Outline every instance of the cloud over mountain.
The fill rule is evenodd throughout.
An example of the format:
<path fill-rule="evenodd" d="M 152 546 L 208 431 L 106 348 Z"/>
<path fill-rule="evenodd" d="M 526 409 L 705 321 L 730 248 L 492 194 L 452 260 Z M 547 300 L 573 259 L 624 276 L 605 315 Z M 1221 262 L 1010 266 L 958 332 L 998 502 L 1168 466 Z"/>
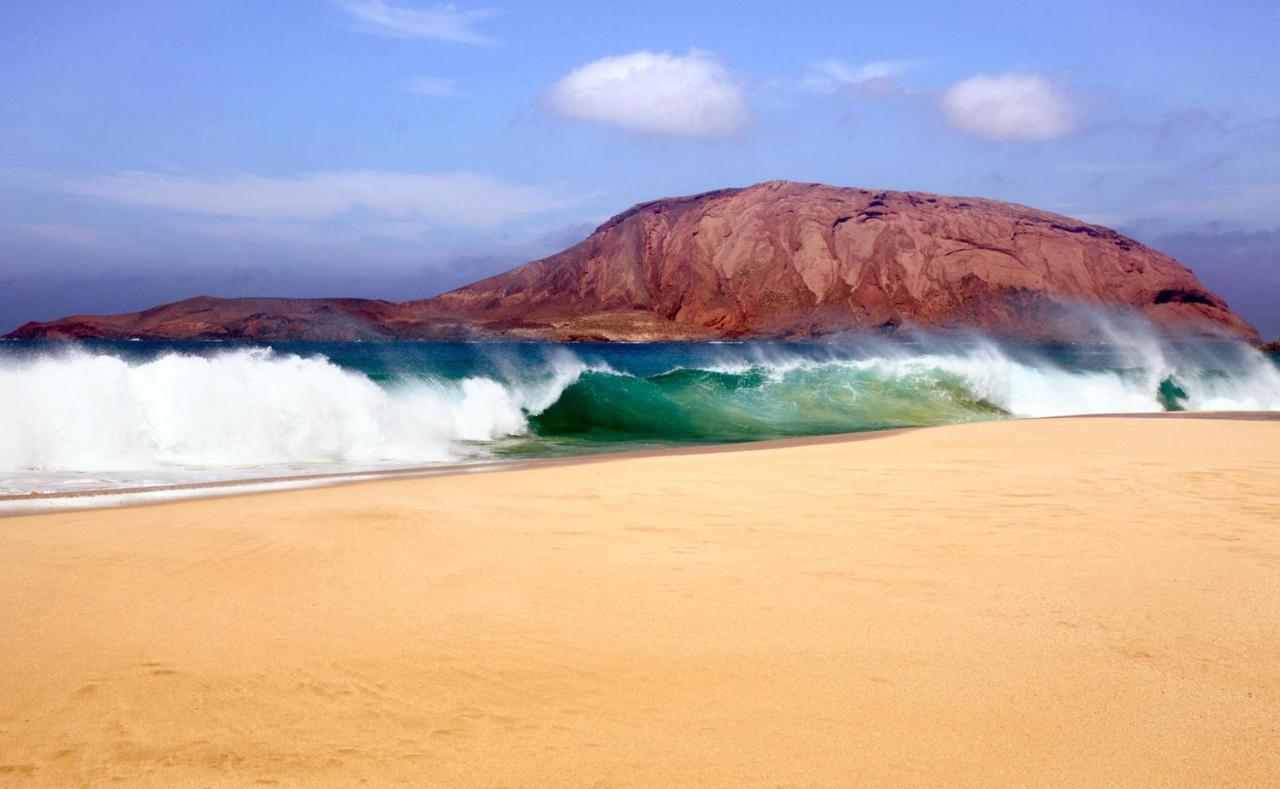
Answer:
<path fill-rule="evenodd" d="M 750 111 L 745 94 L 729 70 L 711 53 L 693 49 L 685 56 L 642 50 L 633 53 L 602 58 L 575 69 L 553 85 L 548 92 L 547 101 L 552 111 L 566 118 L 595 123 L 647 136 L 698 139 L 720 139 L 734 136 L 750 122 Z"/>
<path fill-rule="evenodd" d="M 1069 96 L 1062 88 L 1036 74 L 1008 73 L 997 75 L 977 75 L 953 84 L 942 97 L 942 108 L 947 121 L 958 130 L 980 138 L 1001 141 L 1045 141 L 1067 136 L 1077 129 L 1078 116 Z"/>

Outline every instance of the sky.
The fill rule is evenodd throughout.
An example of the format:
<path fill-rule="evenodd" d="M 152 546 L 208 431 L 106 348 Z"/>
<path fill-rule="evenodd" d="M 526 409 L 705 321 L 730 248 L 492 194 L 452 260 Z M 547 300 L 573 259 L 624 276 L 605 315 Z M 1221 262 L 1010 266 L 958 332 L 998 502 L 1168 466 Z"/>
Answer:
<path fill-rule="evenodd" d="M 401 300 L 429 296 L 573 244 L 610 216 L 640 201 L 777 179 L 979 196 L 1018 202 L 1116 228 L 1180 259 L 1269 337 L 1280 330 L 1280 2 L 869 3 L 851 2 L 534 2 L 530 0 L 443 4 L 405 0 L 112 0 L 8 0 L 0 5 L 0 330 L 74 313 L 116 313 L 197 295 L 363 296 Z"/>

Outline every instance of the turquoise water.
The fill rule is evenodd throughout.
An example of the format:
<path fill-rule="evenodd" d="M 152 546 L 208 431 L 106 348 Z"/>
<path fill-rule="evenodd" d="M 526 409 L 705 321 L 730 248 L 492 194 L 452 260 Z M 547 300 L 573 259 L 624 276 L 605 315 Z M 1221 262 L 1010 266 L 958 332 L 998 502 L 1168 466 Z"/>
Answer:
<path fill-rule="evenodd" d="M 1240 343 L 1174 343 L 1130 329 L 1119 342 L 1083 346 L 1004 344 L 980 336 L 810 343 L 643 344 L 449 343 L 298 343 L 0 342 L 0 492 L 45 491 L 423 465 L 823 434 L 1019 417 L 1111 412 L 1214 409 L 1280 410 L 1280 369 L 1276 359 Z"/>

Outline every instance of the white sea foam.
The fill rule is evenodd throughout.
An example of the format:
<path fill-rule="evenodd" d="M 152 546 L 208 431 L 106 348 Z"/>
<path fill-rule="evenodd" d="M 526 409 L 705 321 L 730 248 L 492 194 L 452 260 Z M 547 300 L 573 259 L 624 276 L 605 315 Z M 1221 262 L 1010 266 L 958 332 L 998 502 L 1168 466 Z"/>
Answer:
<path fill-rule="evenodd" d="M 152 471 L 151 475 L 132 474 L 129 479 L 163 483 L 190 478 L 173 471 L 270 468 L 299 469 L 310 465 L 405 464 L 453 461 L 468 456 L 467 444 L 488 442 L 524 431 L 526 408 L 544 406 L 582 369 L 560 362 L 547 381 L 518 388 L 491 378 L 475 377 L 454 381 L 431 379 L 380 386 L 362 374 L 344 369 L 319 356 L 306 358 L 259 349 L 240 349 L 207 356 L 170 354 L 145 362 L 130 362 L 114 356 L 75 351 L 0 364 L 0 476 L 71 471 L 95 480 L 94 472 Z"/>
<path fill-rule="evenodd" d="M 844 367 L 892 380 L 943 372 L 961 379 L 974 394 L 1021 418 L 1114 413 L 1145 413 L 1166 410 L 1157 393 L 1165 380 L 1183 388 L 1187 395 L 1179 405 L 1189 411 L 1280 411 L 1280 369 L 1257 349 L 1237 341 L 1172 342 L 1139 317 L 1086 311 L 1083 315 L 1102 339 L 1096 348 L 1107 360 L 1096 369 L 1069 369 L 1040 349 L 1022 348 L 1020 354 L 980 334 L 943 338 L 921 335 L 912 343 L 858 340 L 849 345 L 831 344 L 825 357 L 799 356 L 773 346 L 750 347 L 739 354 L 720 358 L 706 369 L 738 375 L 754 368 L 779 381 L 792 371 Z"/>
<path fill-rule="evenodd" d="M 533 369 L 513 359 L 490 358 L 491 375 L 454 380 L 417 375 L 382 384 L 320 356 L 305 357 L 259 349 L 222 350 L 207 354 L 170 354 L 142 361 L 76 349 L 0 360 L 0 493 L 108 488 L 259 476 L 264 474 L 394 467 L 486 458 L 492 442 L 529 433 L 529 416 L 550 408 L 587 369 L 624 376 L 603 364 L 589 365 L 570 349 L 552 349 Z M 839 386 L 852 391 L 872 380 L 935 380 L 940 372 L 962 383 L 967 391 L 1017 417 L 1163 410 L 1158 391 L 1166 380 L 1186 391 L 1180 405 L 1191 410 L 1280 410 L 1280 370 L 1259 351 L 1242 344 L 1172 345 L 1149 331 L 1127 326 L 1114 332 L 1105 365 L 1070 367 L 1034 350 L 1010 348 L 980 337 L 944 340 L 924 338 L 911 344 L 834 344 L 803 353 L 776 346 L 717 346 L 697 367 L 734 374 L 762 370 L 775 383 L 797 370 L 825 373 L 803 378 L 806 387 Z M 784 421 L 795 408 L 783 398 L 761 412 Z"/>

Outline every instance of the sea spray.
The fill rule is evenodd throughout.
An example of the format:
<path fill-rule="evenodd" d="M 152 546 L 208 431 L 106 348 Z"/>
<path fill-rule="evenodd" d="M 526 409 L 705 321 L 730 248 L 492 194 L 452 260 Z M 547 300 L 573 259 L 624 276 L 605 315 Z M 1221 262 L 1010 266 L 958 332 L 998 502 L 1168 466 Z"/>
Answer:
<path fill-rule="evenodd" d="M 269 349 L 236 349 L 204 355 L 170 353 L 136 364 L 114 355 L 71 351 L 0 366 L 0 470 L 100 470 L 231 466 L 248 467 L 295 463 L 428 462 L 459 459 L 463 442 L 486 442 L 525 430 L 524 403 L 513 389 L 486 377 L 445 380 L 428 377 L 379 385 L 362 373 L 342 368 L 323 357 L 276 353 Z"/>
<path fill-rule="evenodd" d="M 275 344 L 270 348 L 218 343 L 5 343 L 0 352 L 0 493 L 376 468 L 700 442 L 733 441 L 1016 417 L 1172 410 L 1280 410 L 1280 368 L 1260 351 L 1236 342 L 1172 342 L 1139 325 L 1112 325 L 1108 344 L 1055 346 L 1002 343 L 980 335 L 918 336 L 899 341 L 859 339 L 814 343 L 600 345 L 419 343 Z"/>

